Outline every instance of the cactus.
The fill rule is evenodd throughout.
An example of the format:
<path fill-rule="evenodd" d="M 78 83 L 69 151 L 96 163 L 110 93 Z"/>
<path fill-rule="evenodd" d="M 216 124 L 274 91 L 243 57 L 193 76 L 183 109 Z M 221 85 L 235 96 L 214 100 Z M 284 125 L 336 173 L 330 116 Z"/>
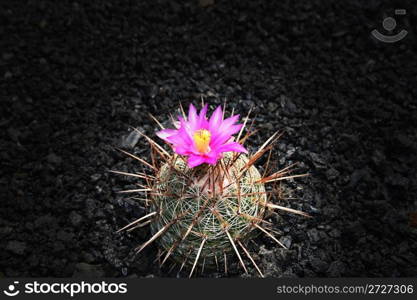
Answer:
<path fill-rule="evenodd" d="M 135 174 L 116 171 L 112 172 L 144 179 L 147 185 L 139 184 L 140 188 L 121 192 L 132 193 L 147 193 L 149 213 L 119 230 L 130 230 L 150 223 L 152 237 L 136 249 L 138 253 L 155 240 L 163 252 L 162 265 L 170 258 L 179 264 L 181 269 L 185 267 L 190 268 L 190 278 L 197 267 L 209 269 L 223 266 L 227 273 L 227 256 L 234 253 L 247 274 L 246 258 L 251 262 L 263 278 L 263 274 L 245 246 L 257 231 L 263 232 L 281 246 L 285 248 L 267 227 L 269 223 L 264 219 L 266 210 L 275 209 L 306 216 L 303 212 L 274 204 L 268 201 L 272 193 L 265 188 L 265 184 L 307 175 L 288 175 L 292 167 L 286 168 L 271 175 L 262 177 L 254 164 L 263 154 L 271 150 L 273 145 L 279 137 L 277 132 L 270 138 L 251 156 L 242 145 L 252 133 L 249 129 L 245 136 L 240 138 L 249 117 L 249 113 L 243 125 L 235 124 L 239 116 L 233 116 L 224 120 L 222 108 L 217 108 L 209 120 L 206 120 L 207 104 L 198 115 L 195 109 L 191 104 L 187 119 L 184 112 L 176 129 L 165 129 L 157 122 L 163 129 L 156 134 L 168 143 L 175 152 L 170 153 L 152 139 L 139 131 L 150 143 L 152 164 L 125 151 L 121 151 L 134 158 L 153 171 L 153 175 L 142 173 Z M 231 135 L 239 132 L 235 143 Z"/>

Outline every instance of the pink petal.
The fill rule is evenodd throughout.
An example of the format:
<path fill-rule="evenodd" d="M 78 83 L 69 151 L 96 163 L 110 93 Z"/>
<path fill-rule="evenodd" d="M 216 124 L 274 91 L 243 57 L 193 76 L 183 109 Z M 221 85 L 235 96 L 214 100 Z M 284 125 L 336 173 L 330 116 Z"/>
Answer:
<path fill-rule="evenodd" d="M 223 121 L 223 114 L 222 107 L 218 106 L 208 121 L 206 116 L 208 108 L 206 103 L 199 113 L 197 111 L 193 104 L 190 105 L 187 118 L 179 116 L 176 126 L 179 129 L 165 129 L 156 133 L 159 137 L 172 144 L 174 151 L 180 155 L 188 156 L 188 166 L 192 168 L 204 163 L 215 165 L 222 156 L 222 152 L 230 152 L 230 151 L 247 153 L 246 149 L 238 143 L 233 141 L 232 135 L 236 133 L 242 128 L 243 124 L 236 124 L 240 115 L 231 116 Z M 210 143 L 211 151 L 203 155 L 196 150 L 193 138 L 195 131 L 201 129 L 206 129 L 210 131 L 211 135 L 211 141 Z"/>
<path fill-rule="evenodd" d="M 227 130 L 238 120 L 239 115 L 238 115 L 231 117 L 224 120 L 220 122 L 219 126 L 212 128 L 211 129 L 212 132 L 216 134 Z"/>
<path fill-rule="evenodd" d="M 207 157 L 205 158 L 205 162 L 209 164 L 214 165 L 216 164 L 219 158 L 219 157 L 216 152 L 216 155 L 212 157 Z"/>
<path fill-rule="evenodd" d="M 228 141 L 232 135 L 238 132 L 239 132 L 243 125 L 244 124 L 241 124 L 237 125 L 233 125 L 226 129 L 219 132 L 213 134 L 212 139 L 210 145 L 211 147 L 215 147 L 220 145 Z"/>
<path fill-rule="evenodd" d="M 206 118 L 206 114 L 208 109 L 208 104 L 205 104 L 201 111 L 200 112 L 198 119 L 198 125 L 199 129 L 208 129 L 208 122 Z"/>
<path fill-rule="evenodd" d="M 231 127 L 226 130 L 228 131 L 230 135 L 233 135 L 239 132 L 243 126 L 243 124 L 239 124 L 235 125 L 229 126 Z"/>
<path fill-rule="evenodd" d="M 212 115 L 209 121 L 209 130 L 212 131 L 220 127 L 222 120 L 223 114 L 221 106 L 218 106 Z"/>
<path fill-rule="evenodd" d="M 231 151 L 235 152 L 239 152 L 248 153 L 246 149 L 240 144 L 236 142 L 231 142 L 233 143 L 230 143 L 222 145 L 215 150 L 218 152 L 231 152 Z"/>
<path fill-rule="evenodd" d="M 222 126 L 228 126 L 232 125 L 237 122 L 240 116 L 239 114 L 232 116 L 228 118 L 223 121 Z"/>
<path fill-rule="evenodd" d="M 196 108 L 192 105 L 194 104 L 190 104 L 188 115 L 188 121 L 190 125 L 190 127 L 194 130 L 196 130 L 197 125 L 198 127 L 198 122 L 199 120 L 197 114 Z"/>
<path fill-rule="evenodd" d="M 205 104 L 203 108 L 201 110 L 199 116 L 201 119 L 202 117 L 206 118 L 206 114 L 208 109 L 208 104 Z"/>
<path fill-rule="evenodd" d="M 194 144 L 192 136 L 192 132 L 190 128 L 188 123 L 182 119 L 181 120 L 180 127 L 177 131 L 177 135 L 171 136 L 167 138 L 168 141 L 174 144 L 183 145 L 192 145 Z"/>
<path fill-rule="evenodd" d="M 164 140 L 168 140 L 166 139 L 171 136 L 176 134 L 177 132 L 177 130 L 171 129 L 163 129 L 163 130 L 156 132 L 156 135 L 160 138 Z"/>
<path fill-rule="evenodd" d="M 218 131 L 223 132 L 229 132 L 230 136 L 231 135 L 239 131 L 242 125 L 240 124 L 235 124 L 237 121 L 239 117 L 239 115 L 238 115 L 231 117 L 224 120 L 218 130 Z M 238 130 L 234 131 L 235 128 L 238 128 L 235 126 L 240 126 Z"/>
<path fill-rule="evenodd" d="M 174 149 L 175 152 L 180 155 L 189 155 L 193 152 L 191 151 L 190 151 L 189 147 L 188 147 L 184 145 L 179 145 L 181 146 L 176 146 Z"/>
<path fill-rule="evenodd" d="M 186 121 L 180 117 L 179 119 L 180 121 L 180 125 L 179 132 L 187 142 L 188 143 L 193 143 L 193 139 L 192 136 L 194 132 L 190 126 L 190 124 Z"/>
<path fill-rule="evenodd" d="M 205 162 L 205 158 L 203 156 L 195 155 L 190 155 L 188 158 L 188 167 L 191 168 L 195 167 Z"/>

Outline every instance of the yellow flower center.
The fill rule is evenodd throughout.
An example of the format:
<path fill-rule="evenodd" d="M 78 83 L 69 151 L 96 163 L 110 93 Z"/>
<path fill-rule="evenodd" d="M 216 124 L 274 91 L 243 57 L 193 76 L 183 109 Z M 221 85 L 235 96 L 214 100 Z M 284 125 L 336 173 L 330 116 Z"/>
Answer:
<path fill-rule="evenodd" d="M 198 152 L 203 153 L 207 153 L 210 151 L 210 147 L 209 144 L 211 139 L 211 135 L 209 131 L 205 129 L 196 130 L 193 136 L 195 145 Z"/>

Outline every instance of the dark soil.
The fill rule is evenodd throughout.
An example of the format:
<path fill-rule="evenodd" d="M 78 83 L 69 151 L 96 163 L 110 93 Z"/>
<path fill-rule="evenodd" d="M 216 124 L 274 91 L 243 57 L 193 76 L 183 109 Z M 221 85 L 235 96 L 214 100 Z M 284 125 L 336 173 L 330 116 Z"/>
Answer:
<path fill-rule="evenodd" d="M 287 183 L 298 198 L 283 204 L 311 213 L 311 220 L 282 213 L 283 218 L 271 217 L 281 240 L 290 250 L 279 249 L 269 238 L 259 236 L 250 248 L 266 275 L 280 277 L 417 276 L 417 228 L 411 214 L 417 210 L 417 103 L 416 8 L 412 1 L 335 1 L 217 1 L 214 5 L 203 7 L 196 1 L 2 1 L 0 8 L 0 105 L 1 109 L 0 130 L 1 195 L 0 214 L 0 277 L 23 276 L 177 276 L 177 269 L 161 268 L 155 262 L 157 250 L 153 245 L 135 258 L 133 248 L 149 238 L 149 227 L 129 234 L 116 234 L 115 230 L 145 213 L 138 203 L 114 192 L 132 185 L 135 181 L 107 173 L 108 169 L 139 171 L 139 165 L 112 148 L 121 147 L 149 159 L 149 150 L 144 139 L 131 134 L 130 126 L 137 127 L 153 137 L 156 126 L 147 113 L 153 114 L 163 121 L 176 110 L 180 101 L 186 106 L 203 98 L 214 106 L 227 99 L 229 111 L 233 108 L 244 115 L 253 104 L 259 133 L 249 143 L 254 150 L 277 130 L 285 130 L 273 156 L 275 169 L 297 162 L 312 176 Z M 383 30 L 380 22 L 396 8 L 407 8 L 407 16 L 396 16 L 398 27 L 410 31 L 405 39 L 392 45 L 380 42 L 370 36 L 371 29 Z M 228 276 L 241 276 L 242 270 L 233 262 Z M 250 276 L 256 276 L 256 271 L 250 267 Z"/>

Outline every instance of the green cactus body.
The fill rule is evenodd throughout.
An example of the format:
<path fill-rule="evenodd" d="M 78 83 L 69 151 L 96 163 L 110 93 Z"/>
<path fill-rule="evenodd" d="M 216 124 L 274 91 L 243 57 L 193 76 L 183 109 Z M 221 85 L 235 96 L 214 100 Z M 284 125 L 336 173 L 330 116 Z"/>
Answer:
<path fill-rule="evenodd" d="M 248 159 L 245 155 L 238 155 L 234 153 L 227 153 L 216 166 L 205 165 L 192 169 L 188 168 L 186 162 L 179 156 L 173 156 L 172 161 L 163 165 L 158 173 L 156 182 L 153 188 L 156 192 L 151 209 L 158 212 L 156 220 L 151 223 L 151 230 L 153 235 L 163 231 L 158 241 L 161 248 L 170 253 L 171 258 L 181 263 L 192 265 L 196 260 L 197 255 L 200 255 L 199 264 L 203 264 L 208 267 L 213 267 L 224 261 L 225 257 L 237 245 L 230 240 L 243 244 L 252 236 L 252 232 L 255 227 L 262 219 L 265 211 L 266 196 L 264 184 L 256 182 L 262 178 L 257 169 L 253 166 L 247 167 Z"/>
<path fill-rule="evenodd" d="M 254 154 L 243 154 L 248 152 L 242 145 L 255 131 L 248 130 L 242 138 L 241 135 L 249 118 L 249 113 L 242 126 L 236 125 L 238 114 L 224 119 L 224 113 L 219 105 L 209 119 L 205 118 L 209 106 L 205 104 L 198 115 L 194 106 L 190 105 L 188 117 L 184 113 L 173 125 L 178 129 L 166 129 L 157 121 L 162 130 L 157 132 L 158 136 L 170 145 L 175 153 L 170 153 L 149 137 L 137 130 L 149 142 L 151 149 L 151 163 L 123 150 L 119 150 L 139 162 L 154 173 L 128 173 L 121 171 L 111 171 L 117 174 L 139 178 L 147 183 L 137 185 L 141 188 L 119 191 L 123 193 L 145 193 L 147 198 L 137 198 L 145 201 L 148 213 L 120 229 L 130 231 L 150 224 L 151 236 L 146 242 L 136 248 L 137 254 L 153 242 L 159 242 L 161 267 L 169 258 L 179 263 L 181 271 L 186 264 L 191 269 L 189 274 L 190 278 L 197 267 L 219 267 L 222 262 L 227 274 L 227 256 L 231 253 L 238 258 L 241 266 L 248 273 L 245 261 L 249 260 L 261 277 L 265 277 L 246 247 L 255 229 L 269 237 L 281 247 L 286 248 L 273 234 L 272 224 L 264 220 L 266 210 L 277 210 L 308 217 L 304 212 L 270 202 L 274 193 L 280 200 L 282 188 L 265 189 L 265 184 L 272 183 L 292 178 L 306 176 L 307 174 L 290 175 L 292 165 L 268 175 L 261 176 L 255 166 L 256 162 L 269 151 L 265 169 L 269 169 L 272 148 L 280 136 L 279 132 L 274 133 Z M 238 132 L 237 138 L 232 136 Z"/>

